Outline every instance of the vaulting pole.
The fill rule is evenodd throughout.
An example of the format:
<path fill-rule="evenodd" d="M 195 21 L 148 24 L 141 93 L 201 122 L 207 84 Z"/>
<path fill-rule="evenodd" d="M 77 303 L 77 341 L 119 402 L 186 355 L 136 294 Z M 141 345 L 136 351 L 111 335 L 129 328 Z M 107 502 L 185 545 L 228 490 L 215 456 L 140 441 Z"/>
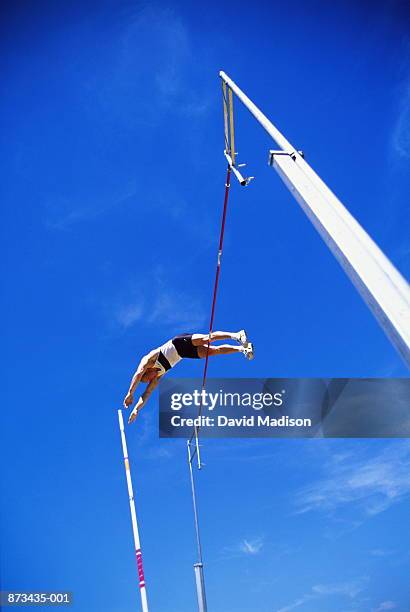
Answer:
<path fill-rule="evenodd" d="M 202 469 L 199 440 L 199 427 L 194 427 L 191 437 L 187 442 L 188 459 L 191 487 L 197 547 L 197 557 L 198 561 L 194 565 L 199 612 L 206 612 L 207 608 L 205 592 L 205 586 L 203 570 L 202 550 L 201 545 L 195 483 L 192 464 L 193 460 L 196 454 L 198 469 Z M 202 384 L 202 391 L 206 388 L 207 373 L 209 356 L 210 340 L 213 329 L 217 297 L 221 267 L 228 202 L 231 182 L 231 166 L 229 165 L 227 169 L 224 200 L 219 239 L 217 261 L 209 327 L 209 341 L 207 345 L 207 349 L 203 373 Z M 202 411 L 202 399 L 197 415 L 200 416 Z M 191 451 L 191 445 L 195 444 L 194 452 Z M 225 100 L 225 90 L 224 92 L 224 102 Z"/>
<path fill-rule="evenodd" d="M 130 471 L 130 467 L 127 448 L 122 411 L 118 409 L 118 415 L 122 444 L 123 453 L 127 483 L 133 532 L 136 558 L 142 609 L 143 612 L 148 612 L 148 606 L 146 589 L 142 558 L 142 554 L 139 535 L 135 505 L 133 490 Z"/>
<path fill-rule="evenodd" d="M 270 150 L 269 161 L 309 218 L 354 284 L 383 329 L 408 366 L 410 367 L 410 288 L 408 283 L 351 214 L 297 151 L 273 124 L 228 76 L 222 70 L 219 75 L 223 81 L 237 96 L 256 119 L 274 140 L 281 150 Z"/>

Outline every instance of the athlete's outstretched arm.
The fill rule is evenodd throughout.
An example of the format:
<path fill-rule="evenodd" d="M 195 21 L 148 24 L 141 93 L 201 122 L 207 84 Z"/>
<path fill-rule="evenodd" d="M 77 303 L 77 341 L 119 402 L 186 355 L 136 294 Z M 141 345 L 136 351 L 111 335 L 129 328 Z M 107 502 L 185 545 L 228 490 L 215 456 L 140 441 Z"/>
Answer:
<path fill-rule="evenodd" d="M 158 355 L 158 351 L 154 350 L 149 353 L 142 358 L 132 378 L 129 389 L 126 396 L 124 400 L 124 407 L 127 408 L 133 403 L 134 399 L 134 394 L 137 387 L 141 379 L 144 374 L 145 370 L 154 364 Z"/>
<path fill-rule="evenodd" d="M 139 399 L 136 405 L 130 415 L 128 422 L 129 424 L 133 422 L 144 405 L 145 405 L 152 393 L 158 385 L 161 377 L 159 376 L 154 379 L 149 383 L 141 397 Z"/>

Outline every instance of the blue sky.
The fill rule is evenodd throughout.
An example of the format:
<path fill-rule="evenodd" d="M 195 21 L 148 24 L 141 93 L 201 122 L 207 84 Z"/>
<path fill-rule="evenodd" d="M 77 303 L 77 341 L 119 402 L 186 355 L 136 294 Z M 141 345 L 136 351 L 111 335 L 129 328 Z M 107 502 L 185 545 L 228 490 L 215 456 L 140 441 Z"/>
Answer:
<path fill-rule="evenodd" d="M 127 612 L 138 608 L 131 530 L 116 413 L 140 355 L 176 333 L 207 329 L 225 174 L 219 70 L 224 68 L 299 149 L 405 276 L 409 276 L 410 47 L 409 14 L 404 2 L 259 2 L 251 4 L 117 2 L 5 3 L 1 21 L 2 97 L 1 181 L 5 348 L 1 435 L 1 575 L 3 589 L 67 589 L 74 592 L 74 610 Z M 207 441 L 203 450 L 206 464 L 199 486 L 209 609 L 216 612 L 257 610 L 261 612 L 371 612 L 408 611 L 410 450 L 407 440 Z M 232 189 L 216 323 L 217 328 L 248 329 L 258 353 L 253 363 L 235 355 L 210 364 L 210 376 L 407 376 L 407 370 L 330 253 L 267 162 L 270 139 L 237 103 L 237 147 L 255 181 L 245 190 L 235 184 Z M 158 439 L 156 396 L 134 426 L 128 430 L 150 601 L 154 611 L 185 612 L 196 609 L 192 569 L 195 549 L 184 442 Z M 200 363 L 182 363 L 171 375 L 198 376 Z"/>

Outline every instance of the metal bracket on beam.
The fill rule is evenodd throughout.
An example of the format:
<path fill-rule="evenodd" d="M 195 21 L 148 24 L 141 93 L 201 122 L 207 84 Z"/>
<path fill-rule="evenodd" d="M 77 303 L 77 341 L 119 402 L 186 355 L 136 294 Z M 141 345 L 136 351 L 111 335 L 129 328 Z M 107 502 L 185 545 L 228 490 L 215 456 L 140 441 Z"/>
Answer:
<path fill-rule="evenodd" d="M 268 164 L 273 167 L 274 156 L 277 155 L 289 155 L 294 161 L 296 158 L 296 154 L 299 154 L 303 159 L 304 157 L 304 152 L 300 150 L 298 151 L 293 150 L 289 151 L 283 150 L 270 150 L 269 153 L 269 159 Z"/>
<path fill-rule="evenodd" d="M 254 178 L 253 176 L 249 177 L 243 177 L 242 175 L 237 168 L 245 166 L 246 164 L 233 165 L 231 156 L 228 154 L 226 150 L 225 149 L 224 154 L 232 171 L 239 182 L 242 186 L 247 186 Z"/>

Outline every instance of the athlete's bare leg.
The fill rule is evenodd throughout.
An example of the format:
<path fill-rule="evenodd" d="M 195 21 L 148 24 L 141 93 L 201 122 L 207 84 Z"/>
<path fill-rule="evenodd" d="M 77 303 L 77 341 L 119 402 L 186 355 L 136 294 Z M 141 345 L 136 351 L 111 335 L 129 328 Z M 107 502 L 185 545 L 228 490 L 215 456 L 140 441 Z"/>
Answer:
<path fill-rule="evenodd" d="M 208 352 L 209 357 L 219 355 L 235 353 L 244 353 L 245 349 L 243 348 L 245 347 L 226 344 L 222 345 L 216 346 L 209 346 L 209 350 L 207 345 L 199 345 L 197 351 L 198 349 L 198 356 L 201 358 L 206 358 L 207 352 Z"/>
<path fill-rule="evenodd" d="M 192 344 L 198 347 L 206 345 L 208 341 L 213 342 L 229 339 L 234 340 L 240 343 L 240 332 L 233 332 L 217 331 L 212 332 L 209 338 L 209 334 L 192 334 Z"/>

